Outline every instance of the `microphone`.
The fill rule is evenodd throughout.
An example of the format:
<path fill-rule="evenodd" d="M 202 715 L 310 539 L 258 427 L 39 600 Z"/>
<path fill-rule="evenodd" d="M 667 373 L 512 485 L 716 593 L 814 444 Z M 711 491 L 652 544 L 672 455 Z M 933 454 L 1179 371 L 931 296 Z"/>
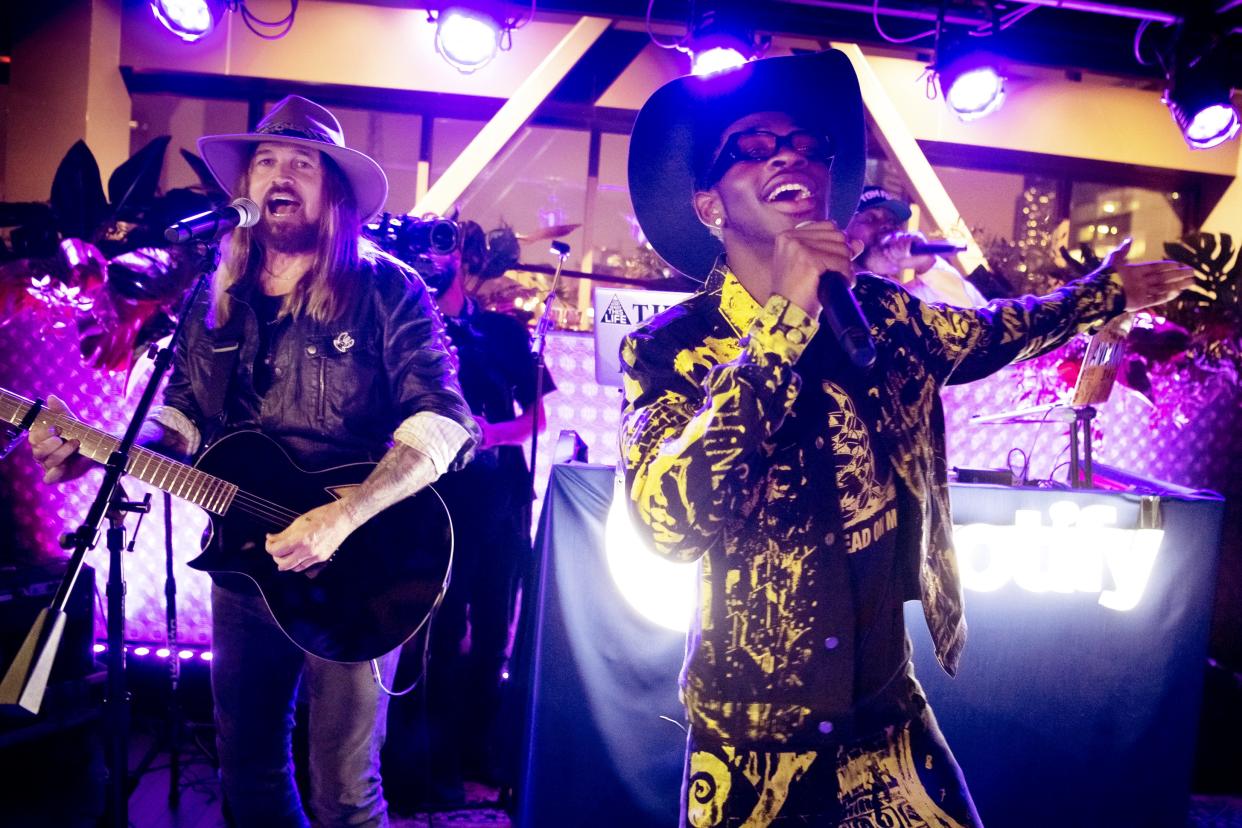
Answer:
<path fill-rule="evenodd" d="M 845 277 L 836 271 L 826 271 L 820 276 L 818 293 L 828 325 L 853 364 L 860 369 L 868 370 L 876 363 L 877 353 L 865 319 Z"/>
<path fill-rule="evenodd" d="M 930 255 L 949 254 L 962 252 L 967 249 L 965 245 L 939 240 L 914 240 L 910 245 L 910 255 Z"/>
<path fill-rule="evenodd" d="M 169 226 L 164 232 L 165 240 L 174 243 L 182 243 L 198 240 L 215 240 L 234 227 L 251 227 L 259 221 L 260 213 L 258 205 L 249 198 L 240 197 L 223 207 L 187 217 Z"/>

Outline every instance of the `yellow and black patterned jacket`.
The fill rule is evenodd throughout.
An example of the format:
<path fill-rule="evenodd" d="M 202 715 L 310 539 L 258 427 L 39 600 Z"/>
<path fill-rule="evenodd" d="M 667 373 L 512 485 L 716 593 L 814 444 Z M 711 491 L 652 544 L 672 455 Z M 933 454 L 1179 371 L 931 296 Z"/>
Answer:
<path fill-rule="evenodd" d="M 835 499 L 831 474 L 824 474 L 824 436 L 813 429 L 780 429 L 795 407 L 803 383 L 796 366 L 819 324 L 780 295 L 760 306 L 725 266 L 720 266 L 699 293 L 632 333 L 622 344 L 625 401 L 621 447 L 631 508 L 645 526 L 655 551 L 673 560 L 700 561 L 700 612 L 691 635 L 681 681 L 682 695 L 693 726 L 726 739 L 784 741 L 823 712 L 822 653 L 815 637 L 830 574 L 824 550 L 840 542 L 830 531 L 825 505 Z M 952 546 L 943 416 L 938 391 L 944 384 L 969 382 L 1058 345 L 1122 312 L 1124 305 L 1120 278 L 1100 271 L 1045 296 L 998 301 L 978 310 L 923 303 L 888 280 L 862 274 L 854 291 L 874 336 L 879 360 L 865 383 L 875 441 L 888 456 L 900 487 L 901 560 L 907 598 L 920 597 L 940 664 L 955 674 L 966 635 L 959 575 Z"/>

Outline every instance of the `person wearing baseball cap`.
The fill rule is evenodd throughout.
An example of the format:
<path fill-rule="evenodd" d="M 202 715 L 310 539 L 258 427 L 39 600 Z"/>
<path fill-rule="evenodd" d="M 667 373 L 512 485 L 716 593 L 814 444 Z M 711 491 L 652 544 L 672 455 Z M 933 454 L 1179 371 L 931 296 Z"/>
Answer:
<path fill-rule="evenodd" d="M 699 565 L 699 610 L 692 624 L 680 685 L 689 723 L 680 810 L 682 826 L 889 824 L 979 826 L 979 815 L 913 672 L 902 611 L 905 600 L 920 600 L 942 668 L 956 672 L 966 635 L 961 585 L 953 549 L 939 387 L 978 378 L 1132 308 L 1167 300 L 1191 282 L 1189 272 L 1172 264 L 1110 265 L 1046 298 L 998 302 L 980 311 L 925 304 L 887 279 L 851 270 L 862 244 L 842 233 L 860 201 L 864 160 L 863 108 L 856 75 L 843 52 L 826 52 L 759 60 L 718 76 L 678 78 L 657 90 L 638 112 L 631 138 L 628 175 L 636 217 L 656 252 L 674 267 L 705 282 L 701 291 L 633 332 L 621 345 L 624 399 L 620 444 L 628 505 L 657 555 Z M 856 347 L 857 327 L 871 342 L 870 353 Z"/>
<path fill-rule="evenodd" d="M 327 109 L 307 99 L 293 95 L 279 102 L 251 133 L 205 136 L 198 144 L 204 160 L 228 195 L 249 197 L 259 208 L 258 224 L 233 230 L 207 292 L 190 308 L 162 403 L 145 423 L 141 439 L 146 446 L 178 458 L 192 458 L 224 435 L 254 429 L 274 440 L 302 469 L 315 470 L 361 461 L 379 461 L 361 484 L 338 491 L 336 500 L 307 511 L 282 530 L 273 529 L 255 555 L 266 555 L 287 578 L 313 578 L 348 536 L 375 515 L 467 461 L 479 431 L 461 392 L 441 319 L 424 284 L 409 269 L 361 237 L 362 223 L 382 210 L 387 194 L 387 179 L 376 161 L 346 146 L 339 122 Z M 222 792 L 234 825 L 267 827 L 310 825 L 294 778 L 291 739 L 298 687 L 309 701 L 310 808 L 316 825 L 383 826 L 388 822 L 378 766 L 388 698 L 371 673 L 392 684 L 399 648 L 371 662 L 337 663 L 306 653 L 286 637 L 253 581 L 241 575 L 213 574 L 212 689 Z M 39 456 L 54 481 L 82 472 L 75 444 L 47 434 Z M 275 498 L 280 492 L 257 492 L 253 496 Z M 344 605 L 337 612 L 361 611 Z"/>
<path fill-rule="evenodd" d="M 927 241 L 923 234 L 905 230 L 912 213 L 907 203 L 895 197 L 882 187 L 872 185 L 864 188 L 857 209 L 846 228 L 846 235 L 865 244 L 864 251 L 855 261 L 855 271 L 866 271 L 892 279 L 900 284 L 909 292 L 926 302 L 941 302 L 960 307 L 982 307 L 988 300 L 950 263 L 939 255 L 913 253 L 912 244 Z M 902 272 L 913 269 L 914 277 L 902 282 Z"/>

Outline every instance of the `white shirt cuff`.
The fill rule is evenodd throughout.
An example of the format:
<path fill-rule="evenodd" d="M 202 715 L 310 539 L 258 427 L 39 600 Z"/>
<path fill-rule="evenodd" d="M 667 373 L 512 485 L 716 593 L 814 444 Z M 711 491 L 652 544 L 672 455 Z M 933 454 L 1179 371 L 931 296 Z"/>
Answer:
<path fill-rule="evenodd" d="M 394 439 L 424 454 L 431 459 L 438 475 L 443 475 L 447 471 L 462 449 L 471 439 L 470 432 L 457 422 L 447 417 L 431 412 L 421 411 L 406 419 L 399 425 L 394 434 Z"/>
<path fill-rule="evenodd" d="M 198 429 L 188 417 L 180 411 L 172 407 L 166 406 L 155 406 L 149 413 L 148 420 L 157 422 L 164 427 L 182 436 L 186 442 L 186 455 L 192 457 L 197 453 L 201 443 L 201 435 Z"/>

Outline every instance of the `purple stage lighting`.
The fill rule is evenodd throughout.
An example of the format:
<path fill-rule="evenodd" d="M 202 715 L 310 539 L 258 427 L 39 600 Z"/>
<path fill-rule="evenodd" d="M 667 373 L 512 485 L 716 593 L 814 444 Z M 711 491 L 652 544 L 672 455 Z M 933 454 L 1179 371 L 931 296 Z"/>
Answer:
<path fill-rule="evenodd" d="M 1187 143 L 1192 149 L 1201 150 L 1213 148 L 1235 137 L 1239 132 L 1240 125 L 1238 112 L 1227 99 L 1223 102 L 1204 103 L 1197 106 L 1193 103 L 1184 106 L 1171 97 L 1167 97 L 1166 102 L 1175 121 L 1181 130 Z"/>
<path fill-rule="evenodd" d="M 1200 150 L 1213 148 L 1237 136 L 1239 132 L 1239 115 L 1232 103 L 1232 89 L 1228 80 L 1228 65 L 1220 53 L 1210 53 L 1188 65 L 1175 67 L 1170 73 L 1169 84 L 1165 91 L 1164 100 L 1190 148 Z"/>
<path fill-rule="evenodd" d="M 704 77 L 713 75 L 741 67 L 747 63 L 749 59 L 739 50 L 731 47 L 718 46 L 695 52 L 692 57 L 692 73 L 697 76 Z"/>
<path fill-rule="evenodd" d="M 1232 105 L 1214 104 L 1200 110 L 1193 118 L 1185 130 L 1185 138 L 1191 146 L 1197 149 L 1207 149 L 1218 145 L 1236 136 L 1239 131 L 1239 115 Z"/>
<path fill-rule="evenodd" d="M 209 0 L 151 0 L 150 6 L 155 17 L 172 33 L 186 42 L 194 42 L 204 37 L 214 29 L 219 13 Z"/>
<path fill-rule="evenodd" d="M 721 3 L 719 7 L 708 8 L 695 20 L 688 35 L 677 48 L 691 56 L 691 73 L 700 77 L 706 77 L 734 70 L 757 58 L 766 48 L 771 38 L 758 37 L 750 25 L 744 12 L 730 5 Z"/>
<path fill-rule="evenodd" d="M 997 110 L 1002 105 L 1005 93 L 1003 78 L 993 66 L 981 66 L 947 77 L 942 73 L 941 83 L 946 102 L 962 121 L 972 121 L 983 117 Z"/>
<path fill-rule="evenodd" d="M 490 63 L 500 49 L 501 26 L 493 17 L 483 12 L 461 8 L 450 8 L 440 14 L 437 20 L 435 39 L 435 49 L 442 58 L 461 73 L 470 74 Z"/>

